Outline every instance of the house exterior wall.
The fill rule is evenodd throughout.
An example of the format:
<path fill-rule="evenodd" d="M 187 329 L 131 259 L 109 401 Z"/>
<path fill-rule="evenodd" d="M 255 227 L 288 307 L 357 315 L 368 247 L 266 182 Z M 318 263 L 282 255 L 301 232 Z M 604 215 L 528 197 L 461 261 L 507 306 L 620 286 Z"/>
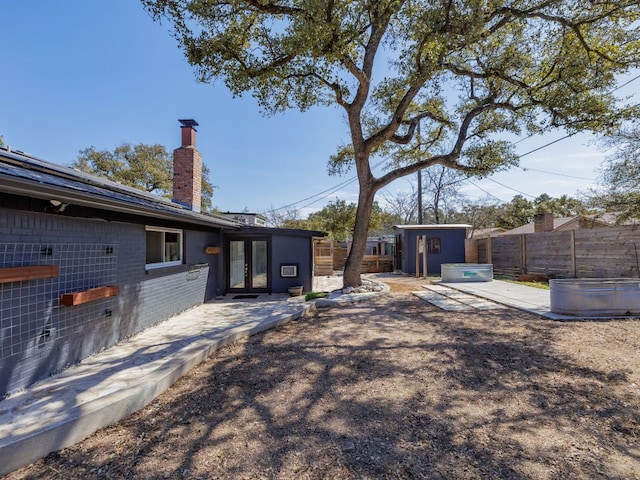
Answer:
<path fill-rule="evenodd" d="M 313 272 L 312 259 L 313 255 L 312 248 L 312 240 L 308 237 L 299 237 L 283 236 L 274 234 L 272 238 L 272 288 L 274 293 L 286 293 L 289 287 L 303 285 L 303 292 L 310 292 L 312 288 Z M 298 265 L 298 277 L 281 277 L 280 265 Z"/>
<path fill-rule="evenodd" d="M 427 254 L 427 270 L 429 274 L 440 274 L 441 270 L 441 265 L 445 263 L 465 263 L 465 247 L 466 229 L 462 228 L 448 228 L 445 227 L 436 229 L 435 228 L 423 229 L 404 229 L 398 232 L 403 236 L 402 241 L 402 271 L 407 274 L 416 275 L 416 240 L 418 236 L 426 235 L 429 239 L 436 238 L 440 238 L 441 242 L 441 254 Z M 420 264 L 422 269 L 422 256 L 420 256 Z"/>
<path fill-rule="evenodd" d="M 289 287 L 302 285 L 305 292 L 311 292 L 313 276 L 313 246 L 312 235 L 287 234 L 285 230 L 279 233 L 277 229 L 253 227 L 241 231 L 226 234 L 225 244 L 227 248 L 229 240 L 241 240 L 264 239 L 268 240 L 269 256 L 269 293 L 287 293 Z M 296 265 L 298 275 L 294 277 L 281 277 L 280 265 Z M 228 276 L 226 272 L 224 276 L 219 276 L 226 280 Z M 228 293 L 227 287 L 225 284 L 225 293 Z M 228 251 L 226 257 L 230 257 Z"/>
<path fill-rule="evenodd" d="M 71 217 L 0 208 L 0 267 L 39 265 L 60 265 L 59 277 L 0 284 L 0 398 L 9 392 L 26 386 L 146 328 L 198 304 L 220 293 L 219 275 L 220 261 L 217 255 L 205 255 L 205 245 L 221 245 L 221 232 L 184 230 L 184 266 L 145 270 L 145 224 Z M 69 307 L 60 305 L 59 295 L 105 285 L 117 285 L 121 288 L 118 296 Z"/>

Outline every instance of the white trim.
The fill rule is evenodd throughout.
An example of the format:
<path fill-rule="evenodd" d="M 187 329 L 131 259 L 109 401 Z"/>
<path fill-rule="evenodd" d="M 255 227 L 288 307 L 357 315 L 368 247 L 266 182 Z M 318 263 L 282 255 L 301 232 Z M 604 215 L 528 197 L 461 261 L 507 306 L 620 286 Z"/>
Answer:
<path fill-rule="evenodd" d="M 145 269 L 148 270 L 167 267 L 178 266 L 183 264 L 184 252 L 184 237 L 183 230 L 178 229 L 150 226 L 145 226 L 145 232 L 178 233 L 179 255 L 179 259 L 171 261 L 150 263 L 145 263 Z M 165 245 L 164 235 L 162 238 L 162 250 L 164 253 Z M 145 260 L 147 255 L 146 248 L 146 243 L 145 246 Z"/>
<path fill-rule="evenodd" d="M 466 224 L 425 224 L 421 225 L 394 225 L 393 228 L 398 229 L 403 229 L 407 230 L 412 229 L 444 229 L 451 228 L 449 229 L 458 228 L 472 228 L 472 225 Z"/>
<path fill-rule="evenodd" d="M 298 272 L 297 265 L 281 265 L 281 271 L 280 276 L 284 278 L 285 278 L 289 277 L 294 278 L 298 276 Z"/>

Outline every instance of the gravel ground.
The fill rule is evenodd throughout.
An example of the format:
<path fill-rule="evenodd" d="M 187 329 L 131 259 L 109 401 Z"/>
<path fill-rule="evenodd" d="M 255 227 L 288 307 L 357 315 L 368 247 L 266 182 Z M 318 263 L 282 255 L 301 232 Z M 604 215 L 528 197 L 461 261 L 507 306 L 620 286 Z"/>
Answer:
<path fill-rule="evenodd" d="M 640 320 L 554 322 L 514 310 L 485 313 L 446 313 L 406 293 L 424 283 L 407 277 L 384 277 L 392 292 L 365 303 L 320 310 L 317 314 L 223 348 L 145 408 L 120 423 L 99 431 L 84 441 L 8 475 L 7 479 L 165 478 L 214 479 L 382 479 L 387 478 L 462 479 L 640 479 Z"/>

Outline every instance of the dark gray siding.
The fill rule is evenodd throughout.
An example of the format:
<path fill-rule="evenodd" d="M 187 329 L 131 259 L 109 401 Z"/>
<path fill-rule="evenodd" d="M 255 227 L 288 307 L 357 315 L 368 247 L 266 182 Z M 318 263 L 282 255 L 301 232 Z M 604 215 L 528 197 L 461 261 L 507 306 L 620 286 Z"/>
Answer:
<path fill-rule="evenodd" d="M 205 245 L 220 245 L 221 236 L 218 230 L 213 232 L 184 230 L 185 264 L 181 266 L 145 271 L 145 225 L 132 223 L 64 217 L 48 214 L 0 209 L 0 267 L 55 264 L 60 266 L 60 275 L 56 278 L 15 282 L 0 284 L 0 397 L 8 392 L 24 387 L 150 326 L 217 295 L 221 288 L 216 278 L 220 268 L 218 256 L 204 254 Z M 59 295 L 105 285 L 119 285 L 121 290 L 119 296 L 70 307 L 60 306 Z"/>
<path fill-rule="evenodd" d="M 289 287 L 294 286 L 302 285 L 304 292 L 309 292 L 312 288 L 312 241 L 310 237 L 296 236 L 287 236 L 274 234 L 272 238 L 272 291 L 275 293 L 286 293 Z M 298 276 L 294 278 L 292 277 L 281 277 L 280 272 L 280 266 L 283 265 L 298 265 Z"/>
<path fill-rule="evenodd" d="M 409 274 L 416 274 L 416 237 L 425 235 L 429 238 L 440 238 L 441 242 L 441 254 L 429 254 L 427 257 L 427 269 L 430 274 L 441 274 L 441 265 L 447 263 L 465 263 L 465 247 L 466 229 L 462 228 L 444 228 L 414 229 L 405 229 L 401 231 L 403 236 L 402 265 L 402 272 Z"/>

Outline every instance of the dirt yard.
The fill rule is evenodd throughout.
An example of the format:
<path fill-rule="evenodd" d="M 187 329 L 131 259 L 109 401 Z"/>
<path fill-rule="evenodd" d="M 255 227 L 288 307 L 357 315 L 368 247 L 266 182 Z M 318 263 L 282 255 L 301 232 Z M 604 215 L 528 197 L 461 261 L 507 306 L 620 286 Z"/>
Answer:
<path fill-rule="evenodd" d="M 513 310 L 487 313 L 446 313 L 406 293 L 424 281 L 384 278 L 392 287 L 391 293 L 361 304 L 321 310 L 315 315 L 224 348 L 186 376 L 145 409 L 73 446 L 8 475 L 8 479 L 166 478 L 211 479 L 501 479 L 640 479 L 640 340 L 638 320 L 555 322 Z"/>

